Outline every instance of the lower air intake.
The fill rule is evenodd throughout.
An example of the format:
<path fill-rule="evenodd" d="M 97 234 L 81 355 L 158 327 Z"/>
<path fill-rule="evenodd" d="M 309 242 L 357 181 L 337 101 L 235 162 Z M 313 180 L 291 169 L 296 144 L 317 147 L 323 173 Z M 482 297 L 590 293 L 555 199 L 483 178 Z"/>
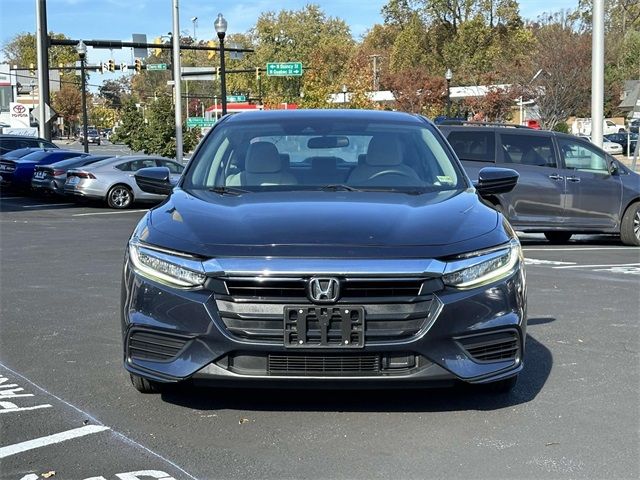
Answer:
<path fill-rule="evenodd" d="M 128 349 L 130 358 L 155 361 L 165 361 L 174 358 L 184 346 L 188 340 L 187 338 L 168 334 L 144 331 L 134 331 L 129 335 Z"/>
<path fill-rule="evenodd" d="M 304 355 L 268 355 L 268 374 L 275 375 L 318 376 L 328 376 L 332 375 L 347 376 L 353 376 L 374 375 L 380 373 L 380 355 L 372 355 L 336 356 Z"/>
<path fill-rule="evenodd" d="M 459 339 L 459 341 L 473 360 L 479 362 L 495 362 L 509 360 L 516 360 L 519 350 L 519 335 L 514 331 L 505 331 Z"/>

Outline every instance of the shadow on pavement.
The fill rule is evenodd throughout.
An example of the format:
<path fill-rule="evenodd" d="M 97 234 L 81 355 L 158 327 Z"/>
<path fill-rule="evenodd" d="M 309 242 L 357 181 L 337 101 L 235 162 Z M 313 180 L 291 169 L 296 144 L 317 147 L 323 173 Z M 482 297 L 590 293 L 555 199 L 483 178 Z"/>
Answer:
<path fill-rule="evenodd" d="M 546 239 L 542 234 L 520 234 L 519 239 L 523 247 L 544 246 L 551 248 L 569 248 L 579 246 L 618 246 L 623 245 L 620 239 L 619 235 L 607 235 L 603 234 L 599 235 L 583 235 L 577 234 L 571 237 L 571 238 L 568 242 L 560 244 L 555 244 L 548 241 Z"/>
<path fill-rule="evenodd" d="M 518 383 L 512 392 L 508 394 L 492 393 L 476 386 L 468 385 L 459 385 L 449 388 L 420 389 L 356 390 L 234 389 L 218 389 L 203 387 L 192 387 L 170 390 L 162 394 L 162 399 L 168 403 L 199 410 L 209 410 L 230 409 L 256 411 L 300 411 L 375 412 L 427 412 L 481 410 L 493 410 L 526 403 L 534 399 L 544 386 L 552 368 L 553 360 L 549 349 L 529 335 L 527 335 L 525 366 L 519 377 Z M 543 319 L 531 319 L 532 324 L 549 322 L 555 319 L 545 318 Z"/>

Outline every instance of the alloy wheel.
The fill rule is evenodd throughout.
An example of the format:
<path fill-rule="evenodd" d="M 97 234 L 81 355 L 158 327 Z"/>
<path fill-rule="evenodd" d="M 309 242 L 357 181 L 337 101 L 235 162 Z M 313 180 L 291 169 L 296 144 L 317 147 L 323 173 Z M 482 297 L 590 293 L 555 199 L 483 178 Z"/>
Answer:
<path fill-rule="evenodd" d="M 131 194 L 127 188 L 123 187 L 117 187 L 112 190 L 110 197 L 112 205 L 118 208 L 125 208 L 130 204 L 131 200 Z"/>

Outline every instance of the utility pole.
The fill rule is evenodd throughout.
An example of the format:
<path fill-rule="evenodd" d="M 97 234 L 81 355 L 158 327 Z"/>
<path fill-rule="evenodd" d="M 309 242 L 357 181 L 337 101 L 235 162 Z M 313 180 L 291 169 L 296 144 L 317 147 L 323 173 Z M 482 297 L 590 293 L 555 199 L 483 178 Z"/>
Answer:
<path fill-rule="evenodd" d="M 173 33 L 172 37 L 173 57 L 173 75 L 174 81 L 175 103 L 174 109 L 175 113 L 176 152 L 176 159 L 178 163 L 182 163 L 183 155 L 182 115 L 181 80 L 180 45 L 179 14 L 179 0 L 173 0 Z"/>
<path fill-rule="evenodd" d="M 591 109 L 591 141 L 597 146 L 601 148 L 603 147 L 604 99 L 604 0 L 593 0 L 592 51 L 592 86 Z"/>
<path fill-rule="evenodd" d="M 46 0 L 35 0 L 36 4 L 37 42 L 37 50 L 39 105 L 38 111 L 39 119 L 39 136 L 50 141 L 51 137 L 51 131 L 46 120 L 46 105 L 50 103 L 49 84 L 48 38 L 46 11 Z"/>
<path fill-rule="evenodd" d="M 382 56 L 378 54 L 374 54 L 369 56 L 369 57 L 373 59 L 373 91 L 378 91 L 379 89 L 379 73 L 380 73 L 378 69 L 378 60 Z"/>

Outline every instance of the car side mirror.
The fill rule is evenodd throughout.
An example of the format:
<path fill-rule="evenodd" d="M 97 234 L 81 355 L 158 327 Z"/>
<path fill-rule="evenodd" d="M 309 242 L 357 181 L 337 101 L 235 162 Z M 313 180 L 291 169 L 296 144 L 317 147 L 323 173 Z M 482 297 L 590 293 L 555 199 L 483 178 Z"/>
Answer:
<path fill-rule="evenodd" d="M 610 175 L 617 175 L 619 172 L 619 168 L 617 163 L 615 160 L 611 160 L 609 163 L 609 171 Z"/>
<path fill-rule="evenodd" d="M 166 167 L 149 167 L 147 168 L 143 168 L 134 173 L 134 177 L 137 184 L 140 189 L 147 193 L 163 195 L 170 195 L 174 187 L 170 180 L 170 170 Z"/>
<path fill-rule="evenodd" d="M 478 176 L 478 181 L 474 183 L 477 192 L 480 197 L 489 197 L 496 194 L 507 193 L 513 190 L 517 183 L 520 175 L 515 170 L 495 167 L 485 167 L 480 170 Z"/>

